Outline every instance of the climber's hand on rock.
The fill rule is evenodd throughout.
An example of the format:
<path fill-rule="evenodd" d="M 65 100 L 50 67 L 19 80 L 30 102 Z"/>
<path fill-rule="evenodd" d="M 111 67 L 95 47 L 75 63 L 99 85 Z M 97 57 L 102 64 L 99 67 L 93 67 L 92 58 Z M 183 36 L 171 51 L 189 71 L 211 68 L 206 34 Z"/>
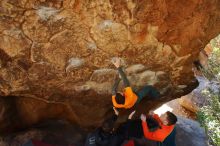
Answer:
<path fill-rule="evenodd" d="M 114 107 L 113 108 L 115 115 L 117 115 L 118 117 L 119 113 L 118 110 Z"/>
<path fill-rule="evenodd" d="M 133 111 L 128 117 L 128 119 L 132 119 L 132 118 L 136 111 Z"/>
<path fill-rule="evenodd" d="M 146 122 L 146 116 L 143 114 L 141 114 L 140 119 L 145 122 Z"/>
<path fill-rule="evenodd" d="M 114 67 L 119 68 L 121 64 L 120 61 L 120 59 L 118 58 L 116 58 L 112 60 L 112 63 L 116 66 Z"/>

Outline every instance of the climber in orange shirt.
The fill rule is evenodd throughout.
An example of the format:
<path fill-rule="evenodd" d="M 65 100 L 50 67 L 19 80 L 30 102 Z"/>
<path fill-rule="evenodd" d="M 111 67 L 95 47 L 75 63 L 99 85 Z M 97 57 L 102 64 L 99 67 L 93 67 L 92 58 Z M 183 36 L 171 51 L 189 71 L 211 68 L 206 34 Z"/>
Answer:
<path fill-rule="evenodd" d="M 143 132 L 146 139 L 152 140 L 157 142 L 157 146 L 176 146 L 175 142 L 175 138 L 176 132 L 175 125 L 177 121 L 177 117 L 171 112 L 167 111 L 167 112 L 161 115 L 160 117 L 156 114 L 152 114 L 153 118 L 157 120 L 160 126 L 161 127 L 154 131 L 150 131 L 146 122 L 146 116 L 142 114 L 141 116 Z"/>
<path fill-rule="evenodd" d="M 147 96 L 152 98 L 150 99 L 156 99 L 160 97 L 160 93 L 152 86 L 148 85 L 146 86 L 136 93 L 133 91 L 127 78 L 125 73 L 123 71 L 119 58 L 115 58 L 117 59 L 113 60 L 113 63 L 116 67 L 119 73 L 120 78 L 116 78 L 116 80 L 112 90 L 112 98 L 113 106 L 117 108 L 123 108 L 128 109 L 132 107 L 136 104 L 140 102 L 143 98 L 147 97 Z M 124 87 L 124 92 L 122 95 L 121 93 L 117 93 L 117 88 L 119 83 L 122 78 L 125 88 Z"/>

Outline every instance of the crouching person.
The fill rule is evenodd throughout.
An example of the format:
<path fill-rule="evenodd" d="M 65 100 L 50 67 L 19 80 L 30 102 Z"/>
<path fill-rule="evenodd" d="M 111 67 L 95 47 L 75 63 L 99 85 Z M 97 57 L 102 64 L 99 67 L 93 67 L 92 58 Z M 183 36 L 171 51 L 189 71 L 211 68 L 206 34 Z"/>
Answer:
<path fill-rule="evenodd" d="M 146 139 L 156 141 L 157 145 L 158 146 L 176 146 L 175 140 L 176 130 L 175 125 L 177 121 L 177 117 L 171 112 L 167 111 L 167 112 L 163 114 L 159 117 L 158 115 L 154 114 L 152 115 L 154 119 L 156 119 L 158 122 L 160 126 L 161 127 L 157 129 L 152 131 L 150 130 L 146 121 L 146 116 L 142 114 L 141 117 L 143 130 L 144 136 Z"/>

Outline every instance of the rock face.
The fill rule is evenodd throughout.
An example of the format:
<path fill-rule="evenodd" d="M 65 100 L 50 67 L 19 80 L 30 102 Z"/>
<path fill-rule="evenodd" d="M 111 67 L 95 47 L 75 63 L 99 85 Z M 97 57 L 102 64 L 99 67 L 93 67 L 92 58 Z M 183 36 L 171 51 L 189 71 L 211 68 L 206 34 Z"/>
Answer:
<path fill-rule="evenodd" d="M 9 125 L 14 125 L 14 127 L 21 127 L 31 125 L 45 119 L 54 118 L 62 118 L 85 127 L 98 125 L 111 111 L 111 87 L 113 83 L 116 72 L 110 62 L 113 57 L 119 57 L 124 60 L 124 64 L 128 72 L 132 87 L 139 89 L 146 84 L 152 84 L 160 91 L 163 96 L 161 100 L 156 102 L 146 101 L 140 104 L 139 110 L 145 111 L 166 101 L 179 97 L 188 93 L 197 86 L 197 82 L 193 75 L 192 69 L 192 63 L 198 56 L 200 49 L 204 47 L 208 42 L 220 32 L 220 0 L 191 0 L 187 1 L 171 0 L 173 1 L 159 0 L 152 1 L 146 0 L 106 0 L 104 1 L 96 0 L 4 0 L 0 2 L 0 91 L 1 99 L 0 118 L 1 132 L 5 132 Z"/>
<path fill-rule="evenodd" d="M 189 110 L 195 113 L 202 107 L 208 104 L 209 103 L 209 99 L 208 101 L 207 96 L 203 95 L 202 92 L 204 90 L 210 88 L 213 92 L 218 93 L 220 86 L 218 82 L 214 81 L 215 80 L 210 81 L 202 76 L 196 76 L 196 77 L 199 82 L 199 86 L 191 92 L 191 93 L 180 98 L 179 101 L 180 105 Z"/>

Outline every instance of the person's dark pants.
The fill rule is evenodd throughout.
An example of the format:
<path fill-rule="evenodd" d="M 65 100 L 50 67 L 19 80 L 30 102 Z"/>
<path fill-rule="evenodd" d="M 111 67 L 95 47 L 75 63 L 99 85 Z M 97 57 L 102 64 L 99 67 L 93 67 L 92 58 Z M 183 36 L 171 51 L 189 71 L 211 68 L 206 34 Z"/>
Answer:
<path fill-rule="evenodd" d="M 146 85 L 148 86 L 145 86 L 137 92 L 136 93 L 138 97 L 138 101 L 137 99 L 136 104 L 140 102 L 143 98 L 151 99 L 153 100 L 158 99 L 160 98 L 160 94 L 158 90 L 152 86 L 150 85 Z"/>
<path fill-rule="evenodd" d="M 142 121 L 139 119 L 135 119 L 137 120 L 129 120 L 121 124 L 117 130 L 117 131 L 119 135 L 123 135 L 124 139 L 130 140 L 128 139 L 133 138 L 142 138 L 143 136 Z"/>

